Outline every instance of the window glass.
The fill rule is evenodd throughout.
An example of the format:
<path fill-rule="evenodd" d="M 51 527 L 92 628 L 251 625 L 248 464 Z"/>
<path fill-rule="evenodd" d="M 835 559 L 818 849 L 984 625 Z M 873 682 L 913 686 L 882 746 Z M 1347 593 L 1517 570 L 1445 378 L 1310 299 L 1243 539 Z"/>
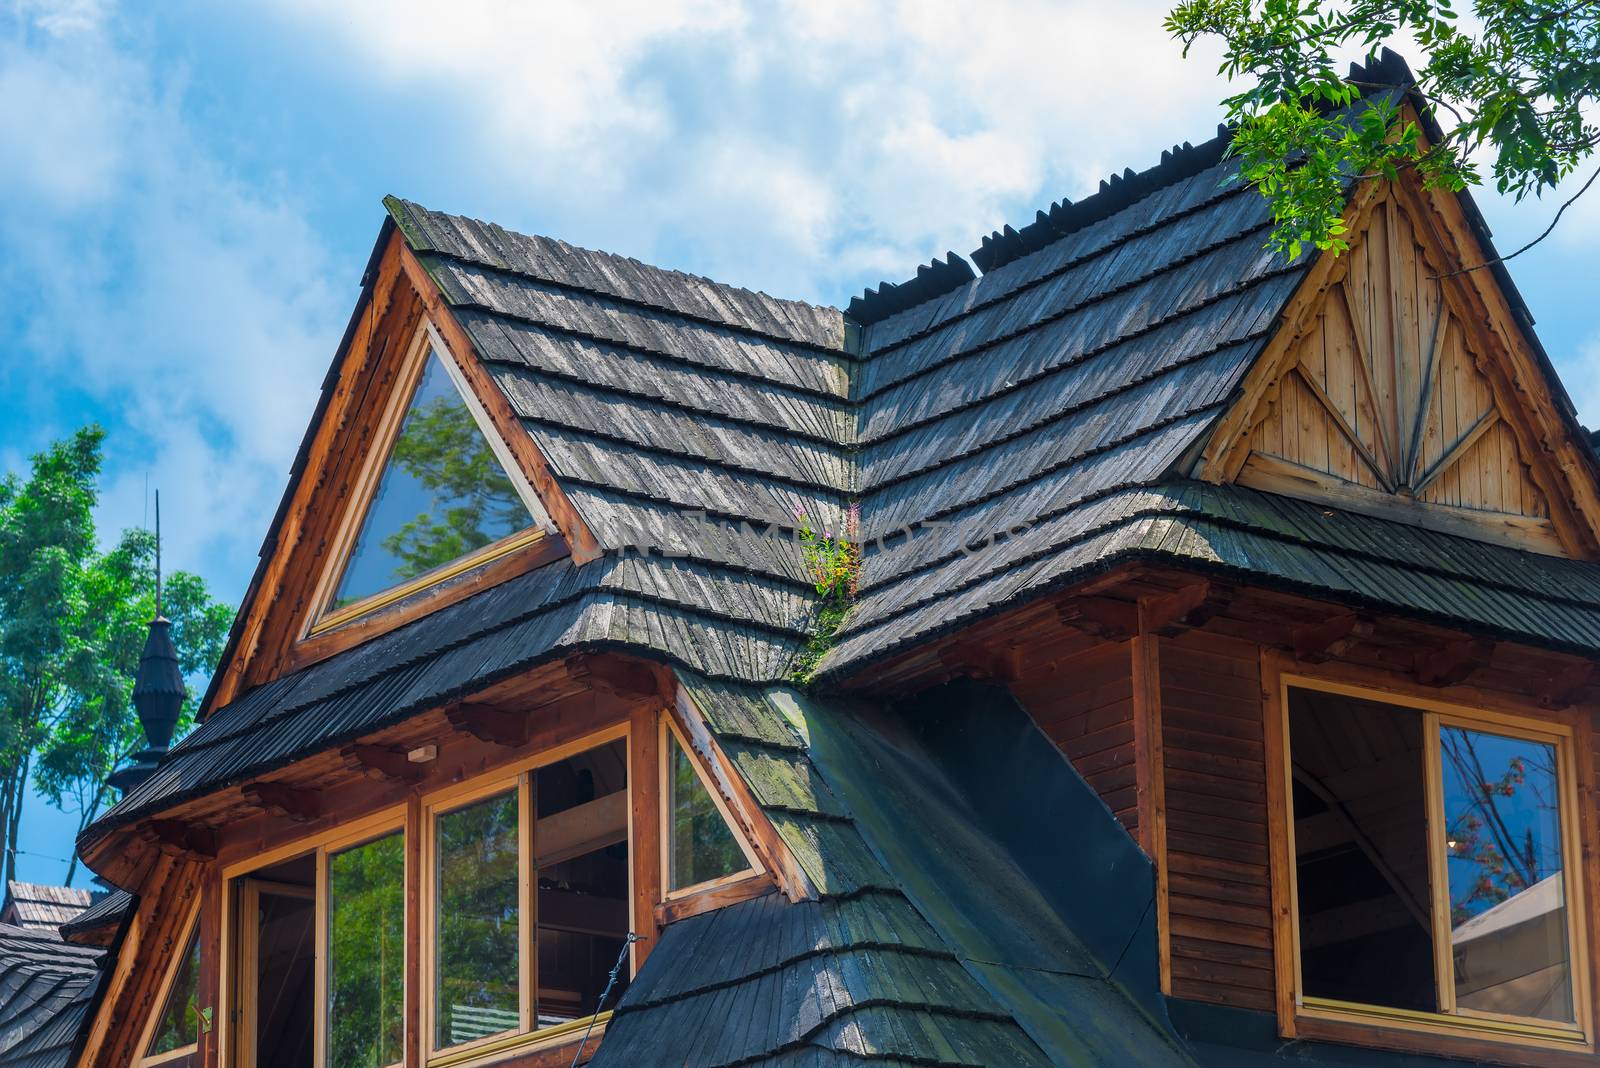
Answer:
<path fill-rule="evenodd" d="M 1401 707 L 1318 691 L 1295 689 L 1290 692 L 1289 721 L 1293 774 L 1294 836 L 1303 993 L 1314 997 L 1428 1012 L 1438 1011 L 1433 944 L 1423 746 L 1423 716 Z"/>
<path fill-rule="evenodd" d="M 422 373 L 329 607 L 332 611 L 376 594 L 449 563 L 531 525 L 531 517 L 435 351 L 426 356 Z"/>
<path fill-rule="evenodd" d="M 1556 750 L 1552 745 L 1444 725 L 1440 739 L 1451 931 L 1457 1003 L 1460 1008 L 1563 1022 L 1574 1021 L 1567 915 L 1562 874 L 1563 865 Z"/>
<path fill-rule="evenodd" d="M 1510 725 L 1448 711 L 1426 711 L 1352 695 L 1292 687 L 1287 694 L 1301 994 L 1310 999 L 1465 1017 L 1484 1016 L 1551 1025 L 1576 1024 L 1572 925 L 1567 898 L 1559 742 L 1534 728 L 1526 736 Z"/>
<path fill-rule="evenodd" d="M 332 1068 L 380 1068 L 403 1061 L 405 855 L 403 834 L 397 832 L 328 857 L 329 977 L 328 1065 Z"/>
<path fill-rule="evenodd" d="M 198 924 L 174 977 L 147 1056 L 154 1056 L 172 1052 L 199 1043 L 199 1023 L 196 1000 L 200 950 Z"/>
<path fill-rule="evenodd" d="M 668 854 L 669 890 L 678 890 L 749 869 L 749 864 L 738 842 L 673 731 L 666 732 L 669 751 L 667 787 L 667 808 L 669 815 Z"/>
<path fill-rule="evenodd" d="M 551 1026 L 596 1013 L 611 971 L 621 957 L 629 929 L 629 875 L 627 745 L 619 740 L 540 769 L 533 777 L 537 898 L 536 957 L 537 988 L 536 1027 Z M 613 1008 L 629 980 L 625 962 L 606 1004 Z"/>
<path fill-rule="evenodd" d="M 518 950 L 519 915 L 518 816 L 517 792 L 512 791 L 436 817 L 436 885 L 438 946 L 435 982 L 436 1048 L 447 1048 L 520 1026 Z"/>

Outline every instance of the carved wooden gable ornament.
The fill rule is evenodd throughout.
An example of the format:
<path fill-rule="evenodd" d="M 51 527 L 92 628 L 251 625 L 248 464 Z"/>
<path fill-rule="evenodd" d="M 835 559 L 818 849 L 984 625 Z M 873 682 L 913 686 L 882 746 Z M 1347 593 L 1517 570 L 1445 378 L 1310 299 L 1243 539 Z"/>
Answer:
<path fill-rule="evenodd" d="M 1560 456 L 1573 447 L 1536 360 L 1519 367 L 1519 332 L 1482 293 L 1496 285 L 1489 271 L 1460 272 L 1465 257 L 1440 234 L 1461 211 L 1454 199 L 1397 184 L 1367 189 L 1350 210 L 1349 252 L 1319 261 L 1244 387 L 1244 395 L 1220 424 L 1199 464 L 1199 476 L 1314 499 L 1456 533 L 1507 541 L 1535 551 L 1589 557 L 1597 544 L 1592 473 Z"/>

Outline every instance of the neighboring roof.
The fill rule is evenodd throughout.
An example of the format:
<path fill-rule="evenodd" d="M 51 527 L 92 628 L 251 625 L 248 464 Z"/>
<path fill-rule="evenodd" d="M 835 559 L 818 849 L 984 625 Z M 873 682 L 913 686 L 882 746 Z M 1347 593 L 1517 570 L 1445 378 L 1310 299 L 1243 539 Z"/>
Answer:
<path fill-rule="evenodd" d="M 1155 992 L 1154 870 L 1106 808 L 1004 692 L 958 686 L 918 704 L 914 717 L 846 703 L 689 677 L 683 682 L 818 892 L 819 900 L 792 904 L 776 894 L 671 925 L 618 1006 L 593 1063 L 598 1068 L 646 1063 L 834 1065 L 866 1059 L 926 1065 L 1194 1064 L 1164 1020 Z M 1042 841 L 1017 817 L 1036 811 L 1047 806 L 1059 831 Z"/>
<path fill-rule="evenodd" d="M 64 939 L 72 940 L 74 936 L 120 925 L 128 916 L 135 904 L 135 899 L 127 891 L 116 889 L 102 895 L 96 901 L 73 918 L 62 923 L 58 930 Z"/>
<path fill-rule="evenodd" d="M 0 925 L 0 1068 L 68 1068 L 78 1031 L 94 993 L 105 949 L 67 943 L 15 927 Z"/>
<path fill-rule="evenodd" d="M 76 917 L 91 905 L 93 896 L 90 890 L 14 881 L 8 882 L 5 905 L 0 910 L 0 922 L 53 937 L 57 936 L 60 926 Z"/>

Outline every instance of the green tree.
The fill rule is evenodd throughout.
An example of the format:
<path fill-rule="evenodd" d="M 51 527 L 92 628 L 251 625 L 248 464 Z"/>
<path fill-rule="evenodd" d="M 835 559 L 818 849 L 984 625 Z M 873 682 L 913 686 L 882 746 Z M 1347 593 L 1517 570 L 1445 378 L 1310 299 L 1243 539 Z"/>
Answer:
<path fill-rule="evenodd" d="M 93 516 L 104 431 L 90 426 L 34 457 L 26 481 L 11 473 L 0 481 L 0 845 L 5 852 L 4 878 L 14 878 L 16 844 L 30 780 L 53 805 L 78 814 L 80 831 L 100 812 L 107 799 L 106 775 L 143 740 L 131 702 L 132 683 L 147 624 L 154 612 L 155 542 L 149 531 L 128 530 L 108 552 L 98 550 Z M 190 674 L 210 671 L 220 654 L 232 610 L 212 600 L 198 576 L 178 571 L 167 580 L 163 608 L 173 623 L 183 669 Z M 75 857 L 66 878 L 75 874 Z"/>
<path fill-rule="evenodd" d="M 1241 160 L 1241 177 L 1268 197 L 1275 222 L 1271 245 L 1294 256 L 1307 246 L 1342 252 L 1346 247 L 1341 219 L 1352 180 L 1391 179 L 1412 169 L 1427 187 L 1456 192 L 1480 182 L 1479 161 L 1487 158 L 1496 189 L 1520 199 L 1552 190 L 1600 147 L 1600 129 L 1591 118 L 1600 92 L 1600 3 L 1595 0 L 1472 0 L 1471 18 L 1461 18 L 1449 0 L 1182 0 L 1167 17 L 1166 27 L 1189 48 L 1202 39 L 1218 39 L 1225 50 L 1220 73 L 1249 84 L 1224 101 L 1235 134 L 1232 151 Z M 1333 57 L 1356 48 L 1371 56 L 1401 33 L 1409 35 L 1427 56 L 1412 85 L 1348 82 Z M 1401 90 L 1408 90 L 1440 121 L 1442 136 L 1433 144 L 1401 113 Z M 1551 222 L 1593 184 L 1592 176 Z"/>

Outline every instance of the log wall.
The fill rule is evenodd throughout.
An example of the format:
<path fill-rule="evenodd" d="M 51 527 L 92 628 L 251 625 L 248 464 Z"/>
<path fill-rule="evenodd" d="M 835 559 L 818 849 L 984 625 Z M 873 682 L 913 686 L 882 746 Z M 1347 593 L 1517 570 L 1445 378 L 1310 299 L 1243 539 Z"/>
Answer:
<path fill-rule="evenodd" d="M 1165 771 L 1166 867 L 1171 993 L 1178 997 L 1268 1011 L 1275 1005 L 1262 703 L 1259 650 L 1254 644 L 1194 632 L 1161 642 L 1161 704 Z"/>
<path fill-rule="evenodd" d="M 1076 769 L 1097 792 L 1134 838 L 1139 839 L 1139 822 L 1130 641 L 1104 644 L 1061 660 L 1013 685 L 1013 693 L 1051 740 L 1071 759 Z"/>

